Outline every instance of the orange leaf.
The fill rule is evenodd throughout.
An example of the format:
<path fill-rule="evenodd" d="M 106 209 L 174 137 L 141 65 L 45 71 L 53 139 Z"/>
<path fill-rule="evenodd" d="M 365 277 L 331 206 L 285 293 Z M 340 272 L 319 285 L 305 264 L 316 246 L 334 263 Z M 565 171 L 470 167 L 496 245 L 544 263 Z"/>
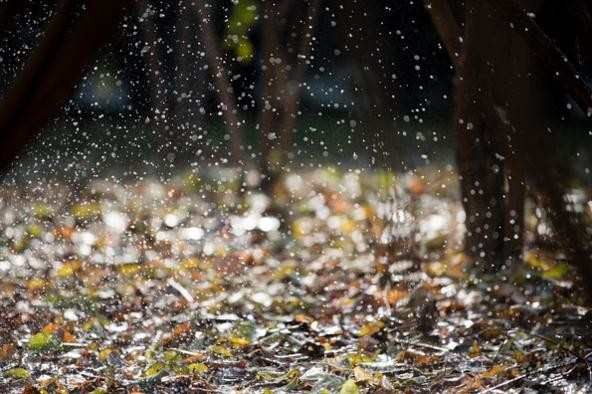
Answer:
<path fill-rule="evenodd" d="M 55 333 L 58 329 L 59 328 L 57 324 L 53 323 L 49 323 L 43 327 L 41 331 L 46 334 L 51 334 Z"/>
<path fill-rule="evenodd" d="M 63 338 L 64 342 L 69 342 L 71 343 L 76 342 L 76 337 L 71 333 L 67 330 L 66 329 L 63 333 Z"/>
<path fill-rule="evenodd" d="M 6 343 L 1 346 L 0 347 L 0 361 L 6 361 L 11 358 L 15 351 L 15 347 L 12 343 Z"/>
<path fill-rule="evenodd" d="M 408 296 L 409 294 L 407 291 L 403 290 L 392 289 L 388 294 L 387 299 L 390 305 L 394 305 L 395 304 L 402 299 Z"/>

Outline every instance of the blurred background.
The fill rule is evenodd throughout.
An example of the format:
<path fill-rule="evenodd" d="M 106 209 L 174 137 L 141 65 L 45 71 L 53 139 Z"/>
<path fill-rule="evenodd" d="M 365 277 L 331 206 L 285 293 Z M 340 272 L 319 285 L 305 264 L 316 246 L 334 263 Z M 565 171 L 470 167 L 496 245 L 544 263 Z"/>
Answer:
<path fill-rule="evenodd" d="M 78 184 L 116 174 L 118 178 L 139 178 L 155 176 L 165 179 L 192 168 L 237 166 L 265 171 L 312 166 L 323 163 L 356 168 L 387 168 L 406 172 L 425 165 L 445 166 L 454 163 L 454 137 L 451 128 L 454 69 L 422 2 L 359 1 L 325 2 L 311 0 L 302 4 L 289 0 L 271 4 L 254 0 L 199 2 L 181 1 L 139 1 L 122 26 L 116 40 L 103 52 L 51 129 L 21 158 L 5 178 L 5 182 L 35 184 L 55 179 Z M 0 87 L 5 92 L 42 36 L 43 29 L 56 11 L 53 1 L 33 1 L 17 21 L 17 28 L 2 33 L 0 49 Z M 556 108 L 562 123 L 562 157 L 574 166 L 580 183 L 590 182 L 592 132 L 577 107 L 556 93 Z"/>

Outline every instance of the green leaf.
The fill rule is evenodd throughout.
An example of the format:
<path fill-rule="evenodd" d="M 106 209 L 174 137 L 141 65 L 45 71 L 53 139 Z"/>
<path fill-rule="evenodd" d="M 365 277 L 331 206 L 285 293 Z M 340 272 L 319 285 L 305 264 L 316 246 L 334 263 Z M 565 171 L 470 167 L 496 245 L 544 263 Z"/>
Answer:
<path fill-rule="evenodd" d="M 39 332 L 30 338 L 28 344 L 28 348 L 33 351 L 40 352 L 48 351 L 50 350 L 54 350 L 58 348 L 60 344 L 58 339 L 52 334 L 43 332 Z"/>
<path fill-rule="evenodd" d="M 18 368 L 13 368 L 6 371 L 5 371 L 3 375 L 5 378 L 20 379 L 29 378 L 30 374 L 28 370 L 24 368 L 16 367 Z"/>
<path fill-rule="evenodd" d="M 178 361 L 180 358 L 179 354 L 177 352 L 170 350 L 166 351 L 165 351 L 163 355 L 164 360 L 170 363 Z"/>
<path fill-rule="evenodd" d="M 45 220 L 51 219 L 54 215 L 54 210 L 48 205 L 42 202 L 37 202 L 33 207 L 33 212 L 34 216 L 38 219 Z"/>
<path fill-rule="evenodd" d="M 564 263 L 560 263 L 551 268 L 547 270 L 542 274 L 543 278 L 551 280 L 559 280 L 563 278 L 569 271 L 569 267 L 568 265 Z"/>
<path fill-rule="evenodd" d="M 40 226 L 36 224 L 29 224 L 31 225 L 27 226 L 26 233 L 30 238 L 36 238 L 40 237 L 43 233 L 43 228 Z"/>
<path fill-rule="evenodd" d="M 238 0 L 235 5 L 226 26 L 226 30 L 224 39 L 226 48 L 233 50 L 239 61 L 246 63 L 250 62 L 254 56 L 254 48 L 248 37 L 249 32 L 255 24 L 257 20 L 257 8 L 256 3 L 252 0 Z"/>
<path fill-rule="evenodd" d="M 354 380 L 350 379 L 346 380 L 348 381 L 345 381 L 340 390 L 340 394 L 359 394 L 360 392 L 358 387 Z"/>
<path fill-rule="evenodd" d="M 164 364 L 160 362 L 156 362 L 149 367 L 144 371 L 144 376 L 147 378 L 152 378 L 156 376 L 165 371 L 166 368 Z"/>

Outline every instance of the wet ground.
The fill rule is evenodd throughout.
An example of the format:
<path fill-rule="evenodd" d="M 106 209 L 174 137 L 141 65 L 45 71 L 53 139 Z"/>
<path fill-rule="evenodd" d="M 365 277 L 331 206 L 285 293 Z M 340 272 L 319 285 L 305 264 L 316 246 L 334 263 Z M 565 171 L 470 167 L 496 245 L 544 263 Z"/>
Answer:
<path fill-rule="evenodd" d="M 450 169 L 426 168 L 409 175 L 325 167 L 287 174 L 276 189 L 273 199 L 241 185 L 232 171 L 191 172 L 165 183 L 149 180 L 132 183 L 96 180 L 87 189 L 70 192 L 65 184 L 52 184 L 33 189 L 4 188 L 0 206 L 0 392 L 172 392 L 314 392 L 318 393 L 405 392 L 570 392 L 590 390 L 591 312 L 580 299 L 571 270 L 558 251 L 543 247 L 539 234 L 545 223 L 529 214 L 529 248 L 523 264 L 492 277 L 476 274 L 460 250 L 463 214 L 458 203 L 456 176 Z"/>

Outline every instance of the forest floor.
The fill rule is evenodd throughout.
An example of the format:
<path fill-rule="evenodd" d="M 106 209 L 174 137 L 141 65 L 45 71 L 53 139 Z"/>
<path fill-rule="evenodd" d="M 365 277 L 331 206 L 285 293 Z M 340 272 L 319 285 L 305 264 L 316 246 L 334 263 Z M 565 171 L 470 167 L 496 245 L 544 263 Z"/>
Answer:
<path fill-rule="evenodd" d="M 322 169 L 285 175 L 272 200 L 255 192 L 238 193 L 238 181 L 232 173 L 190 174 L 165 184 L 147 180 L 133 184 L 96 182 L 73 198 L 62 184 L 35 191 L 3 191 L 0 211 L 0 392 L 32 393 L 203 392 L 303 392 L 351 394 L 363 392 L 570 392 L 591 390 L 592 314 L 582 301 L 573 281 L 573 272 L 545 236 L 546 224 L 529 209 L 528 250 L 523 264 L 491 277 L 472 272 L 460 250 L 463 228 L 454 172 L 439 169 L 396 178 L 387 173 Z"/>

